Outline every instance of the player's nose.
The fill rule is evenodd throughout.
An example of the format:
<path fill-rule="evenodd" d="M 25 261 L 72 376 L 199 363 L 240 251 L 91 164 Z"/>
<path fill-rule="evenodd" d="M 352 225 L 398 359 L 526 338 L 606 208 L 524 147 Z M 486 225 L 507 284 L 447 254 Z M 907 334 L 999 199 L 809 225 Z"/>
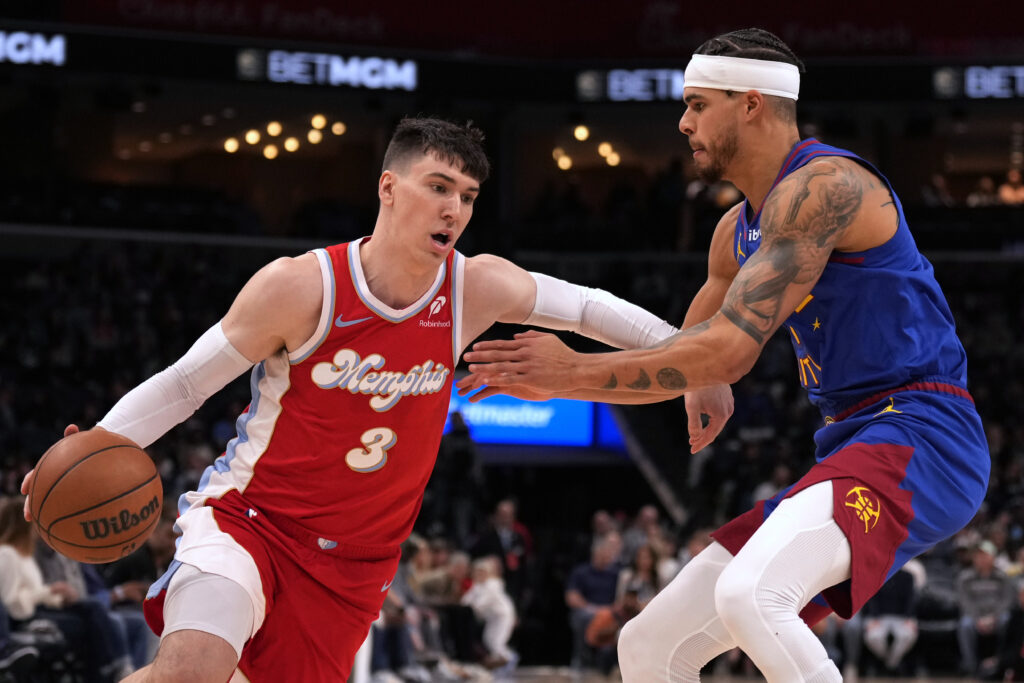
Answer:
<path fill-rule="evenodd" d="M 694 130 L 688 117 L 689 109 L 681 117 L 678 126 L 681 133 L 685 135 L 689 136 L 693 134 Z"/>
<path fill-rule="evenodd" d="M 462 210 L 463 204 L 460 197 L 456 192 L 444 202 L 443 207 L 442 216 L 448 220 L 456 220 L 459 216 Z"/>

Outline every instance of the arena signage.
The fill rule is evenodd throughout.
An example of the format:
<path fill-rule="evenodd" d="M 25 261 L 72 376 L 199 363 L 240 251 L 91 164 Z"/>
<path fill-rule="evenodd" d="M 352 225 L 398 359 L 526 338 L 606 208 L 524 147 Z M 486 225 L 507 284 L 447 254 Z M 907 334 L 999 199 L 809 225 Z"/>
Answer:
<path fill-rule="evenodd" d="M 398 61 L 393 59 L 371 56 L 366 57 L 356 56 L 345 57 L 331 54 L 296 51 L 274 50 L 268 51 L 248 49 L 239 51 L 237 60 L 238 76 L 245 80 L 266 80 L 277 83 L 291 83 L 305 85 L 344 86 L 369 89 L 400 89 L 410 91 L 416 90 L 418 83 L 418 64 L 413 60 Z"/>
<path fill-rule="evenodd" d="M 590 70 L 579 73 L 576 82 L 578 98 L 583 101 L 679 101 L 683 99 L 684 73 L 681 69 L 653 68 L 655 69 L 615 69 L 607 71 Z"/>
<path fill-rule="evenodd" d="M 585 447 L 624 450 L 624 442 L 607 405 L 564 399 L 553 399 L 543 402 L 531 402 L 504 395 L 494 395 L 474 404 L 456 392 L 451 395 L 448 415 L 457 411 L 461 413 L 475 441 L 479 443 Z M 450 419 L 444 428 L 446 433 L 451 429 Z"/>
<path fill-rule="evenodd" d="M 46 64 L 61 66 L 65 64 L 65 37 L 62 33 L 48 36 L 42 33 L 33 33 L 21 31 L 9 32 L 0 31 L 0 62 L 6 61 L 15 64 L 31 64 L 35 65 Z"/>
<path fill-rule="evenodd" d="M 933 89 L 936 96 L 945 99 L 964 97 L 971 99 L 1005 99 L 1024 98 L 1024 65 L 1003 65 L 987 66 L 975 65 L 963 68 L 957 67 L 944 67 L 936 69 L 933 73 Z"/>

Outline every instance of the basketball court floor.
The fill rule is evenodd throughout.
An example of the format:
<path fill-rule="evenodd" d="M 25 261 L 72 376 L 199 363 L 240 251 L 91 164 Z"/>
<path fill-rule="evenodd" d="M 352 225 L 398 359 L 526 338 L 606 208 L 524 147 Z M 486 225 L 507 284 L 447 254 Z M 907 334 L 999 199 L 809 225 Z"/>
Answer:
<path fill-rule="evenodd" d="M 595 673 L 579 675 L 564 667 L 524 667 L 517 670 L 512 677 L 503 680 L 519 681 L 535 683 L 620 683 L 621 679 L 616 673 L 606 677 Z M 908 677 L 904 678 L 878 678 L 861 676 L 856 679 L 856 683 L 969 683 L 979 679 L 936 676 Z M 702 683 L 754 683 L 763 679 L 759 677 L 743 677 L 710 675 L 701 677 Z M 845 679 L 844 683 L 855 683 L 850 679 Z"/>

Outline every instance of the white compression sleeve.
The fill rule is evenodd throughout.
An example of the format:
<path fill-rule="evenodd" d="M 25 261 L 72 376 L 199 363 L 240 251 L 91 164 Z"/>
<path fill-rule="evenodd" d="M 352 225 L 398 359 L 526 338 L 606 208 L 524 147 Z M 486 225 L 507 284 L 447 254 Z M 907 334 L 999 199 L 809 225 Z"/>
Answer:
<path fill-rule="evenodd" d="M 191 416 L 207 398 L 221 389 L 253 365 L 228 341 L 219 322 L 201 336 L 183 357 L 166 369 L 150 378 L 130 391 L 118 401 L 97 426 L 130 438 L 142 447 L 148 446 L 173 427 Z"/>
<path fill-rule="evenodd" d="M 572 331 L 621 349 L 639 348 L 659 342 L 678 332 L 678 329 L 642 308 L 619 298 L 603 290 L 584 287 L 540 273 L 531 273 L 537 284 L 537 291 L 534 309 L 522 324 L 542 326 L 551 329 Z"/>

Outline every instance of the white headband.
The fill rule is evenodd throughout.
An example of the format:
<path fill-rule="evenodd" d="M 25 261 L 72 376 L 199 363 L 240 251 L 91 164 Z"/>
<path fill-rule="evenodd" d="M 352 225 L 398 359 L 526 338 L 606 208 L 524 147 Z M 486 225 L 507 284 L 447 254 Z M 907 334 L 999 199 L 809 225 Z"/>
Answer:
<path fill-rule="evenodd" d="M 766 95 L 771 95 L 798 100 L 800 81 L 800 74 L 797 66 L 781 62 L 725 56 L 715 56 L 694 54 L 685 70 L 683 83 L 687 87 L 700 87 L 741 92 L 756 90 Z"/>

